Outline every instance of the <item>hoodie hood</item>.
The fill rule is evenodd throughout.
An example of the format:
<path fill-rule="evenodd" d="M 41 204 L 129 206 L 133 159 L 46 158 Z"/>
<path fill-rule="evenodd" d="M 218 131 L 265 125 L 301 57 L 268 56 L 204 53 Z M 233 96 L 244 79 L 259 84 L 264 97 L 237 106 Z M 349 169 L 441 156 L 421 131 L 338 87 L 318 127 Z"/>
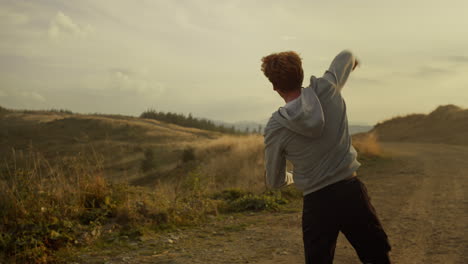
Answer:
<path fill-rule="evenodd" d="M 299 97 L 280 108 L 277 112 L 273 113 L 273 118 L 283 126 L 292 131 L 307 137 L 315 138 L 321 136 L 325 123 L 323 110 L 319 99 L 315 91 L 317 83 L 314 76 L 312 77 L 309 87 L 303 88 Z"/>

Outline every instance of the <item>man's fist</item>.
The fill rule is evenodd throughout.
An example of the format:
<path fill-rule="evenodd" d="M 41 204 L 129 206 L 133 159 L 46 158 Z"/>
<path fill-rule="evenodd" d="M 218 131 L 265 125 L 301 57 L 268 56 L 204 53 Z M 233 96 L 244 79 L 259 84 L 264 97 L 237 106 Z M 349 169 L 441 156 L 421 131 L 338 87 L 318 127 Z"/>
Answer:
<path fill-rule="evenodd" d="M 354 65 L 352 69 L 353 71 L 359 64 L 359 60 L 355 59 Z"/>

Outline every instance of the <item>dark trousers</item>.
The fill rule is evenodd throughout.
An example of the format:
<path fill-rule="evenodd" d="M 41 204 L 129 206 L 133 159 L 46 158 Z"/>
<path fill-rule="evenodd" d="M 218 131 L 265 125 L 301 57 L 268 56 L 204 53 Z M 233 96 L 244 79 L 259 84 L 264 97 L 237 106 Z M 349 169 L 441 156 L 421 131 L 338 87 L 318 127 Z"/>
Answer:
<path fill-rule="evenodd" d="M 304 197 L 302 224 L 306 264 L 315 263 L 325 264 L 332 263 L 338 235 L 340 231 L 344 234 L 356 251 L 359 258 L 363 263 L 382 264 L 389 264 L 390 260 L 388 254 L 391 248 L 386 235 L 371 203 L 365 185 L 356 177 L 341 181 L 309 194 Z"/>

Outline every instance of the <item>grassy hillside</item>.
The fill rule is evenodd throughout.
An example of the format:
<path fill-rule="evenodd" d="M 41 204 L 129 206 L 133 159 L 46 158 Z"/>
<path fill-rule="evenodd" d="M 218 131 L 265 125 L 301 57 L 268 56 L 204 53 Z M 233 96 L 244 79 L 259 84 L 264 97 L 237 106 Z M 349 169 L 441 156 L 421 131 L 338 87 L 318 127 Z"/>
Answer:
<path fill-rule="evenodd" d="M 440 106 L 432 112 L 428 114 L 413 114 L 405 116 L 393 118 L 377 124 L 372 131 L 378 135 L 379 140 L 386 141 L 421 142 L 436 143 L 455 144 L 468 145 L 468 138 L 467 134 L 468 128 L 468 109 L 463 109 L 454 105 Z"/>
<path fill-rule="evenodd" d="M 220 214 L 250 210 L 277 210 L 287 202 L 302 196 L 291 188 L 278 192 L 266 191 L 264 186 L 263 139 L 261 135 L 231 135 L 184 127 L 148 119 L 124 116 L 74 114 L 69 111 L 16 111 L 0 109 L 0 188 L 3 192 L 0 198 L 0 261 L 22 263 L 49 263 L 64 261 L 60 254 L 69 255 L 65 249 L 75 246 L 91 246 L 96 242 L 112 247 L 112 243 L 126 243 L 155 232 L 202 223 Z M 355 140 L 361 154 L 376 155 L 381 154 L 374 136 L 363 136 Z"/>
<path fill-rule="evenodd" d="M 132 180 L 144 176 L 139 165 L 145 157 L 144 153 L 149 150 L 153 151 L 161 170 L 167 170 L 177 165 L 185 147 L 194 142 L 201 142 L 220 137 L 220 133 L 211 132 L 203 130 L 182 127 L 153 120 L 125 116 L 91 115 L 70 114 L 58 112 L 36 111 L 32 112 L 10 111 L 0 116 L 0 161 L 12 155 L 13 151 L 20 155 L 32 149 L 43 154 L 48 160 L 53 160 L 57 157 L 74 156 L 80 153 L 88 155 L 101 155 L 103 159 L 105 172 L 114 180 L 123 179 Z"/>
<path fill-rule="evenodd" d="M 74 114 L 69 111 L 17 111 L 0 108 L 0 214 L 0 262 L 33 263 L 50 263 L 63 261 L 62 255 L 68 257 L 67 248 L 73 250 L 75 246 L 91 246 L 96 242 L 112 248 L 113 243 L 127 243 L 158 232 L 202 223 L 221 214 L 250 210 L 277 210 L 290 200 L 300 198 L 301 194 L 290 189 L 279 192 L 266 191 L 264 184 L 263 151 L 263 140 L 261 135 L 228 135 L 216 132 L 184 127 L 148 119 L 114 115 L 90 115 Z M 359 152 L 360 161 L 365 165 L 381 161 L 382 150 L 377 140 L 467 144 L 468 110 L 450 105 L 440 107 L 428 115 L 419 114 L 396 118 L 377 124 L 371 132 L 353 135 L 353 144 Z"/>
<path fill-rule="evenodd" d="M 46 263 L 59 261 L 58 250 L 74 245 L 84 246 L 99 241 L 116 241 L 136 239 L 145 233 L 200 223 L 206 220 L 208 215 L 215 216 L 220 212 L 273 209 L 285 201 L 275 193 L 264 193 L 263 168 L 263 142 L 260 135 L 229 136 L 221 133 L 183 127 L 154 120 L 123 116 L 73 114 L 68 111 L 16 111 L 0 109 L 0 188 L 2 192 L 0 199 L 0 261 L 23 263 Z"/>

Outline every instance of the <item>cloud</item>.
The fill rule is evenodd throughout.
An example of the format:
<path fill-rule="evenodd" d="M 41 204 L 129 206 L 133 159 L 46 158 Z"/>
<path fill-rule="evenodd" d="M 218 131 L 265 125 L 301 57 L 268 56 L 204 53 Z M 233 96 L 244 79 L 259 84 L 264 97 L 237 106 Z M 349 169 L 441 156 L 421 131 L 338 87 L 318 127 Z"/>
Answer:
<path fill-rule="evenodd" d="M 157 95 L 161 94 L 164 90 L 163 84 L 149 80 L 145 73 L 146 72 L 137 72 L 129 69 L 121 68 L 113 68 L 109 70 L 110 78 L 110 89 L 116 90 L 124 92 L 128 92 L 140 94 L 146 94 Z"/>
<path fill-rule="evenodd" d="M 48 31 L 49 37 L 53 38 L 57 38 L 61 36 L 68 35 L 83 37 L 85 37 L 94 31 L 92 27 L 88 24 L 84 25 L 80 25 L 74 22 L 70 17 L 59 11 L 51 21 L 49 27 Z"/>
<path fill-rule="evenodd" d="M 294 36 L 284 35 L 280 37 L 282 38 L 281 39 L 285 41 L 294 40 L 298 39 Z"/>
<path fill-rule="evenodd" d="M 21 96 L 30 99 L 32 99 L 39 102 L 45 102 L 46 100 L 42 95 L 36 92 L 32 91 L 24 91 L 20 93 Z"/>
<path fill-rule="evenodd" d="M 23 25 L 28 23 L 30 19 L 28 15 L 25 14 L 12 11 L 3 9 L 0 9 L 0 20 L 1 22 L 6 24 L 15 26 L 16 25 Z"/>
<path fill-rule="evenodd" d="M 360 77 L 355 76 L 355 77 L 352 78 L 352 81 L 361 84 L 371 85 L 382 84 L 382 80 L 372 78 Z"/>
<path fill-rule="evenodd" d="M 11 89 L 8 89 L 4 90 L 0 90 L 0 97 L 8 98 L 6 99 L 8 100 L 13 99 L 13 100 L 21 98 L 24 100 L 25 99 L 28 101 L 45 102 L 46 100 L 44 96 L 35 91 L 20 91 Z"/>
<path fill-rule="evenodd" d="M 0 91 L 0 105 L 7 108 L 14 109 L 44 109 L 48 105 L 50 106 L 51 101 L 47 101 L 45 97 L 37 91 L 27 90 L 20 90 L 7 88 Z"/>
<path fill-rule="evenodd" d="M 429 66 L 422 66 L 424 67 L 420 67 L 419 70 L 412 74 L 412 76 L 417 77 L 429 77 L 445 75 L 455 73 L 452 71 L 448 70 L 444 68 Z"/>
<path fill-rule="evenodd" d="M 460 55 L 456 56 L 449 56 L 448 59 L 450 61 L 460 63 L 468 63 L 468 56 L 463 56 Z"/>

